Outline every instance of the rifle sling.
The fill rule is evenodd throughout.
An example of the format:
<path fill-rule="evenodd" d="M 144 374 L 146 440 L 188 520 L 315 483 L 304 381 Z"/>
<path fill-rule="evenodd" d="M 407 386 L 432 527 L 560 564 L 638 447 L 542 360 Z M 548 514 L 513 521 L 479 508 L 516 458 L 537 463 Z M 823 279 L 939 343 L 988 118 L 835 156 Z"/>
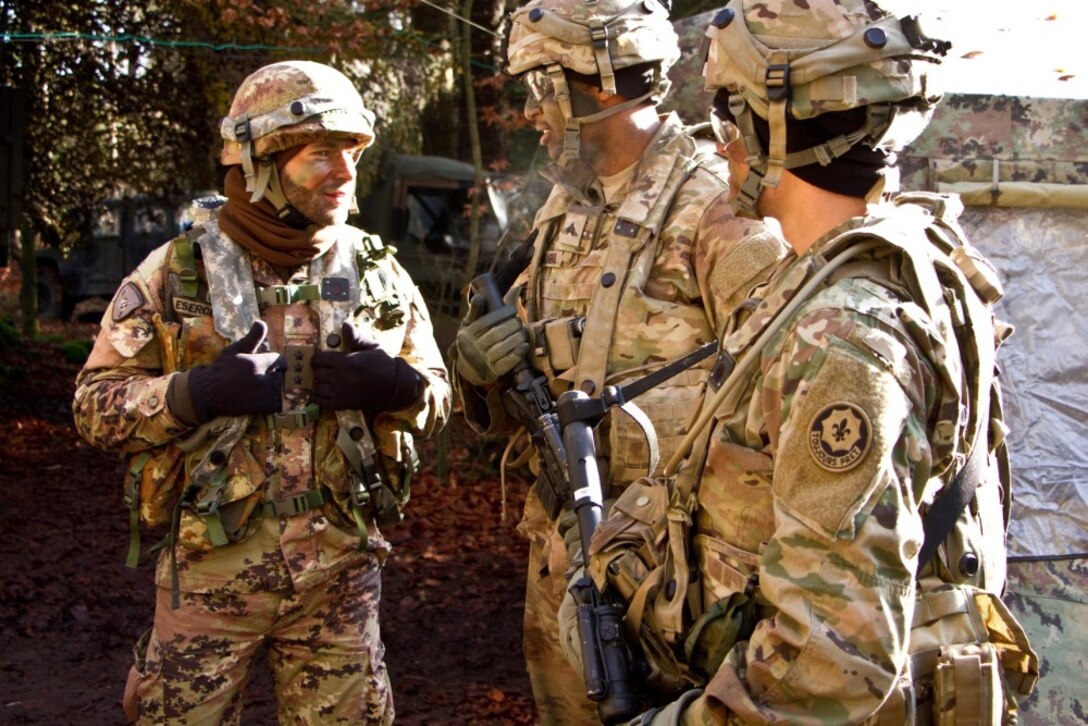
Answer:
<path fill-rule="evenodd" d="M 709 357 L 715 354 L 718 349 L 718 341 L 716 340 L 700 347 L 680 358 L 620 388 L 623 401 L 629 401 Z"/>

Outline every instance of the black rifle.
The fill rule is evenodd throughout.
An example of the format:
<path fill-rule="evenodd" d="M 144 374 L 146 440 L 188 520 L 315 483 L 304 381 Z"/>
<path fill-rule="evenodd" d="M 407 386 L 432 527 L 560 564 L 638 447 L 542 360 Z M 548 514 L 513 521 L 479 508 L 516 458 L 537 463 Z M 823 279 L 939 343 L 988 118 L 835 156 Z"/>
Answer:
<path fill-rule="evenodd" d="M 597 703 L 598 715 L 603 725 L 629 721 L 644 710 L 637 686 L 632 676 L 623 629 L 624 606 L 607 590 L 599 591 L 590 577 L 584 575 L 570 587 L 577 606 L 577 623 L 587 697 Z M 592 429 L 600 421 L 608 407 L 599 399 L 590 399 L 584 392 L 573 390 L 560 395 L 557 406 L 567 455 L 574 509 L 577 517 L 583 557 L 587 564 L 590 541 L 602 518 L 603 499 Z"/>
<path fill-rule="evenodd" d="M 567 391 L 554 401 L 546 376 L 534 370 L 526 359 L 514 368 L 514 384 L 503 392 L 504 407 L 512 418 L 526 428 L 541 460 L 538 490 L 546 503 L 548 496 L 560 505 L 572 503 L 578 520 L 583 557 L 588 559 L 589 543 L 602 518 L 603 500 L 592 430 L 612 407 L 621 405 L 716 352 L 718 343 L 710 343 L 650 374 L 621 387 L 606 386 L 600 398 L 591 399 L 582 391 Z M 570 589 L 578 605 L 578 629 L 583 658 L 583 674 L 589 699 L 598 703 L 598 714 L 603 724 L 614 724 L 629 720 L 645 710 L 630 668 L 623 630 L 624 605 L 609 591 L 599 591 L 589 577 L 583 577 Z M 491 273 L 483 273 L 471 282 L 472 289 L 483 298 L 489 312 L 504 306 L 502 291 Z M 499 276 L 507 289 L 521 271 L 511 275 L 509 263 Z M 531 247 L 532 238 L 524 247 Z"/>
<path fill-rule="evenodd" d="M 514 384 L 502 392 L 503 407 L 511 417 L 526 429 L 539 456 L 540 468 L 537 491 L 552 517 L 557 516 L 559 508 L 570 499 L 570 489 L 566 458 L 556 413 L 556 405 L 545 375 L 535 371 L 524 358 L 516 366 L 513 373 Z M 503 297 L 492 273 L 483 273 L 471 281 L 471 288 L 483 298 L 489 312 L 504 306 Z"/>
<path fill-rule="evenodd" d="M 718 347 L 716 340 L 655 371 L 624 386 L 607 385 L 599 398 L 591 398 L 581 391 L 573 390 L 563 393 L 557 401 L 557 413 L 567 457 L 569 478 L 584 560 L 588 565 L 591 539 L 602 519 L 603 497 L 592 430 L 612 407 L 619 406 L 715 353 Z M 583 673 L 587 688 L 587 696 L 598 703 L 598 714 L 603 724 L 626 722 L 644 710 L 642 700 L 638 694 L 638 680 L 629 661 L 623 626 L 624 604 L 608 587 L 600 591 L 589 576 L 583 576 L 570 588 L 577 605 L 579 638 L 583 657 Z"/>

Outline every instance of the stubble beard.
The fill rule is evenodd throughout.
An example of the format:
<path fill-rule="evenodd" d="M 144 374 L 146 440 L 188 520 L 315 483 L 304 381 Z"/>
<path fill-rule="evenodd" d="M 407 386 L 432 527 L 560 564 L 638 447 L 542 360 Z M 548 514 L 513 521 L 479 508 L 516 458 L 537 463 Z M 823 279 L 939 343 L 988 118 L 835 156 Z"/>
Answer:
<path fill-rule="evenodd" d="M 286 175 L 282 175 L 281 182 L 284 196 L 291 205 L 308 220 L 318 226 L 327 226 L 346 223 L 350 208 L 346 206 L 339 206 L 330 210 L 323 202 L 323 195 L 327 187 L 322 187 L 313 191 L 308 190 L 296 184 Z"/>

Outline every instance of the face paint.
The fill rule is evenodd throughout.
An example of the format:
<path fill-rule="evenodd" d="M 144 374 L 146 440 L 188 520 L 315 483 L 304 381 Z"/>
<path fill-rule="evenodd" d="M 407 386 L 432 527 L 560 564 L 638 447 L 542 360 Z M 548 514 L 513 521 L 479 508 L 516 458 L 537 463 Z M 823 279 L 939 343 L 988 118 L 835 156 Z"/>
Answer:
<path fill-rule="evenodd" d="M 356 187 L 356 165 L 362 151 L 354 141 L 342 139 L 330 139 L 311 143 L 304 146 L 287 160 L 280 171 L 282 186 L 286 200 L 310 221 L 321 226 L 344 223 L 347 219 Z"/>

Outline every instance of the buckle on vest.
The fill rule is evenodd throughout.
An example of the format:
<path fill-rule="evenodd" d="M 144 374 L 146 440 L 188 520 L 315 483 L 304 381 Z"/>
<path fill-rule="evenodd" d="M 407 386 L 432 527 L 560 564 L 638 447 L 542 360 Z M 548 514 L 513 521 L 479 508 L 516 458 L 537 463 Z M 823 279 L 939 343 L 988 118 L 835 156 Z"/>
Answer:
<path fill-rule="evenodd" d="M 776 64 L 768 66 L 765 75 L 765 82 L 769 101 L 781 101 L 787 99 L 791 90 L 790 73 L 790 68 L 788 64 Z"/>
<path fill-rule="evenodd" d="M 589 28 L 591 43 L 595 49 L 607 49 L 609 37 L 607 28 L 603 26 L 598 26 Z"/>
<path fill-rule="evenodd" d="M 322 507 L 328 500 L 328 496 L 323 488 L 307 490 L 299 494 L 280 499 L 263 502 L 257 511 L 259 517 L 285 517 L 298 515 Z"/>
<path fill-rule="evenodd" d="M 317 421 L 319 410 L 316 404 L 309 404 L 305 408 L 274 414 L 265 415 L 262 420 L 268 429 L 295 429 L 304 428 Z"/>
<path fill-rule="evenodd" d="M 258 304 L 262 308 L 273 305 L 284 305 L 300 301 L 313 301 L 321 298 L 321 292 L 317 285 L 309 284 L 302 285 L 279 285 L 264 287 L 257 291 Z"/>

